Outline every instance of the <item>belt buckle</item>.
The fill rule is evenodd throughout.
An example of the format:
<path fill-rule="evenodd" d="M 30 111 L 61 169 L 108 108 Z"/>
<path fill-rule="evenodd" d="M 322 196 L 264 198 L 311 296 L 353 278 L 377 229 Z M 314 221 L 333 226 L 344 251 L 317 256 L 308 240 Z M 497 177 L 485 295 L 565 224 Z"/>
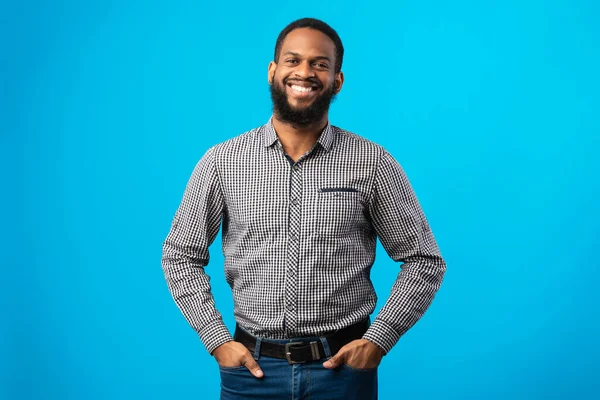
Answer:
<path fill-rule="evenodd" d="M 295 361 L 291 359 L 291 357 L 290 346 L 295 345 L 303 345 L 306 343 L 302 342 L 292 342 L 290 343 L 286 343 L 285 346 L 285 352 L 286 358 L 289 364 L 299 364 L 307 362 L 305 361 Z"/>

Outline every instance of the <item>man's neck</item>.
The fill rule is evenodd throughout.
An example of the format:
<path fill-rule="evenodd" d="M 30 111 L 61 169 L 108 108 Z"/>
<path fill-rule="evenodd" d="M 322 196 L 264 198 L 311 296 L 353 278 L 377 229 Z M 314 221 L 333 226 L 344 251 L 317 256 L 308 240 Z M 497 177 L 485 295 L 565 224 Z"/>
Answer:
<path fill-rule="evenodd" d="M 312 148 L 319 138 L 321 133 L 328 123 L 328 116 L 326 115 L 319 121 L 313 124 L 300 126 L 281 121 L 274 115 L 272 120 L 275 131 L 282 145 L 285 152 L 292 160 L 297 161 L 301 156 Z"/>

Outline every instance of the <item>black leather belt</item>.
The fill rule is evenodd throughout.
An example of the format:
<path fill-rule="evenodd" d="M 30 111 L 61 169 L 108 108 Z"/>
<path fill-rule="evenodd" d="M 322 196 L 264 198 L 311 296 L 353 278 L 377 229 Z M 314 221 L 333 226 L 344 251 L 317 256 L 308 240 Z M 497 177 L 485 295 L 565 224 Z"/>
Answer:
<path fill-rule="evenodd" d="M 302 363 L 310 361 L 320 360 L 326 356 L 321 340 L 309 341 L 297 341 L 283 344 L 271 342 L 266 339 L 262 339 L 260 346 L 260 354 L 265 356 L 283 359 L 287 359 L 290 364 Z M 329 335 L 324 336 L 330 350 L 331 355 L 337 353 L 340 348 L 351 341 L 362 338 L 369 326 L 368 320 L 337 331 Z M 255 352 L 257 339 L 247 332 L 236 325 L 234 340 L 243 344 L 251 353 Z"/>

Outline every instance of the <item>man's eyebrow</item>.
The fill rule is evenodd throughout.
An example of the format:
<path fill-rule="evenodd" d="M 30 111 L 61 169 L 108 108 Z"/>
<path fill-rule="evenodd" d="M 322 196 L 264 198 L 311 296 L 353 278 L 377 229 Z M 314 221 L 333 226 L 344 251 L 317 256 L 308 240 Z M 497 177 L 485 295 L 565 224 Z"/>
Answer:
<path fill-rule="evenodd" d="M 327 56 L 318 56 L 311 58 L 314 60 L 326 60 L 331 62 L 331 59 Z M 301 58 L 300 54 L 290 51 L 288 51 L 283 54 L 285 55 L 292 55 L 296 57 Z"/>

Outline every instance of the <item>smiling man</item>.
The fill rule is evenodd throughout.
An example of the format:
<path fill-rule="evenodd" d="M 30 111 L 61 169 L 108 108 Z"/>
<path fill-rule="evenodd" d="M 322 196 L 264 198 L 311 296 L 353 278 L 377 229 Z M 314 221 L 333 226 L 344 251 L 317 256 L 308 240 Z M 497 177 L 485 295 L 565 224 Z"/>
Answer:
<path fill-rule="evenodd" d="M 441 284 L 446 267 L 428 223 L 403 169 L 385 149 L 355 134 L 329 124 L 328 108 L 345 83 L 341 69 L 344 51 L 340 38 L 328 24 L 308 17 L 289 24 L 277 38 L 274 59 L 269 65 L 268 76 L 274 112 L 268 123 L 210 148 L 196 165 L 163 246 L 162 265 L 172 297 L 209 352 L 215 357 L 221 372 L 221 399 L 377 399 L 377 370 L 383 356 L 388 353 L 404 333 L 418 321 L 430 305 Z M 215 306 L 205 268 L 209 259 L 208 249 L 222 225 L 225 276 L 232 289 L 237 326 L 233 338 Z M 404 263 L 386 302 L 372 323 L 370 318 L 378 301 L 370 277 L 378 237 L 391 259 Z"/>

